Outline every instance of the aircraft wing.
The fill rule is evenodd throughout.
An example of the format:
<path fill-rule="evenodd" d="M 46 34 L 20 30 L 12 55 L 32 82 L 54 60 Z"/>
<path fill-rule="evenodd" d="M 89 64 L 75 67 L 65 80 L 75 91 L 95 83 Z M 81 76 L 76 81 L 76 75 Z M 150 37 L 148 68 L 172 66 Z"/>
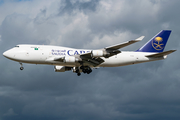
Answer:
<path fill-rule="evenodd" d="M 120 49 L 129 45 L 133 44 L 133 43 L 141 41 L 145 36 L 142 36 L 134 40 L 129 41 L 119 44 L 107 47 L 104 48 L 107 50 L 115 50 Z"/>
<path fill-rule="evenodd" d="M 140 41 L 146 36 L 142 36 L 138 38 L 137 39 L 128 41 L 123 43 L 114 45 L 107 47 L 104 48 L 104 51 L 107 51 L 105 52 L 109 54 L 106 56 L 105 57 L 105 58 L 109 58 L 110 57 L 119 54 L 117 53 L 121 53 L 121 51 L 117 49 L 120 49 L 127 46 Z"/>
<path fill-rule="evenodd" d="M 137 42 L 141 41 L 145 36 L 142 36 L 134 40 L 129 41 L 119 44 L 114 45 L 112 46 L 106 47 L 102 50 L 107 53 L 108 53 L 108 55 L 103 57 L 108 58 L 115 55 L 119 53 L 121 53 L 121 51 L 117 50 L 124 47 L 125 47 L 134 43 Z M 80 56 L 83 61 L 89 64 L 90 64 L 95 67 L 104 62 L 104 60 L 102 58 L 98 57 L 92 57 L 92 53 L 84 53 L 86 54 L 81 54 Z"/>

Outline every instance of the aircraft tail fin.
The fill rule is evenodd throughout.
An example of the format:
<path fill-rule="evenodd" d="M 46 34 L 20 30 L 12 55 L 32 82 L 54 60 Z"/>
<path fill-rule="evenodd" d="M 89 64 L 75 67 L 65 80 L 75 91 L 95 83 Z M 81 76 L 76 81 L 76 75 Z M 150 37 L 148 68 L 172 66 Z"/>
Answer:
<path fill-rule="evenodd" d="M 157 53 L 163 52 L 163 51 L 165 47 L 169 37 L 171 33 L 171 30 L 163 30 L 161 31 L 151 39 L 144 45 L 139 49 L 135 52 L 159 52 Z"/>

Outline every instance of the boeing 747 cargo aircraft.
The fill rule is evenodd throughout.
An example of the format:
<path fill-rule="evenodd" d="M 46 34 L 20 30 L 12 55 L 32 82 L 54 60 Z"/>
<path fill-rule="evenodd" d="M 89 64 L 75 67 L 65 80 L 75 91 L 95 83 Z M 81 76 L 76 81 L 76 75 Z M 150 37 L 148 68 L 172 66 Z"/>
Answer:
<path fill-rule="evenodd" d="M 127 46 L 142 40 L 145 36 L 142 36 L 134 40 L 129 41 L 119 44 L 114 45 L 100 49 L 93 50 L 79 49 L 58 46 L 44 45 L 33 45 L 23 44 L 17 45 L 13 48 L 4 52 L 3 55 L 7 58 L 11 60 L 19 62 L 21 66 L 19 70 L 24 70 L 22 62 L 23 63 L 38 64 L 43 64 L 54 65 L 54 68 L 55 72 L 63 72 L 72 70 L 75 74 L 76 72 L 78 76 L 80 76 L 82 72 L 88 74 L 92 72 L 92 68 L 105 67 L 115 67 L 135 64 L 140 63 L 153 61 L 165 59 L 167 55 L 177 50 L 172 50 L 164 51 L 165 46 L 167 42 L 171 32 L 170 30 L 162 30 L 145 44 L 142 47 L 135 51 L 129 52 L 125 51 L 121 51 L 120 49 Z"/>

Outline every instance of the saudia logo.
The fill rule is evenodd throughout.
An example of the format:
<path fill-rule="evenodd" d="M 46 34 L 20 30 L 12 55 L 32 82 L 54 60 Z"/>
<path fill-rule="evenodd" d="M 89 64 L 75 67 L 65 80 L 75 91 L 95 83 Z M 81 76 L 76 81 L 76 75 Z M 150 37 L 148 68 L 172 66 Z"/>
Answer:
<path fill-rule="evenodd" d="M 62 55 L 62 56 L 66 55 L 66 54 L 70 56 L 77 55 L 90 52 L 91 51 L 79 50 L 58 50 L 52 49 L 51 52 L 52 55 Z"/>
<path fill-rule="evenodd" d="M 153 41 L 152 39 L 152 45 L 155 50 L 161 50 L 165 47 L 162 45 L 165 45 L 161 42 L 164 40 L 160 37 L 156 37 Z"/>

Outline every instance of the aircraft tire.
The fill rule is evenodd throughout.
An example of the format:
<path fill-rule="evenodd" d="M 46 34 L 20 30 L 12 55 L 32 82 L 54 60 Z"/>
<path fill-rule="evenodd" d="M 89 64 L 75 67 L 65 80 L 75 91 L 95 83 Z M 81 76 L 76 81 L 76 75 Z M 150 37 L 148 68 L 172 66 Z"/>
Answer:
<path fill-rule="evenodd" d="M 77 73 L 78 76 L 82 75 L 80 74 L 82 73 Z"/>
<path fill-rule="evenodd" d="M 24 68 L 25 67 L 20 67 L 20 70 L 23 70 Z"/>
<path fill-rule="evenodd" d="M 83 73 L 86 73 L 86 70 L 84 69 L 82 69 Z"/>

